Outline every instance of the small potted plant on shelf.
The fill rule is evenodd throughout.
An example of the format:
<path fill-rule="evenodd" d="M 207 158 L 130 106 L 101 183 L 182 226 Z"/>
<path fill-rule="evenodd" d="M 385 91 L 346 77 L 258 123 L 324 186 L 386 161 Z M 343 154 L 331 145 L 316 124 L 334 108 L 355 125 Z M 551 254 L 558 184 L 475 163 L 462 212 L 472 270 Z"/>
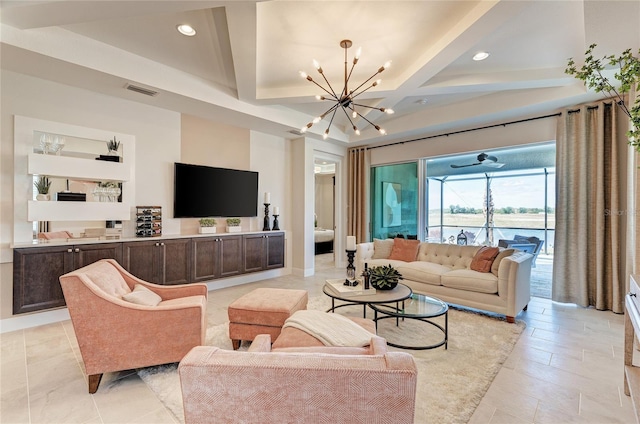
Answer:
<path fill-rule="evenodd" d="M 107 141 L 108 154 L 111 155 L 119 155 L 118 151 L 120 146 L 120 142 L 118 141 L 117 140 L 115 136 L 114 135 L 114 139 L 112 140 Z"/>
<path fill-rule="evenodd" d="M 41 176 L 34 182 L 34 186 L 37 188 L 38 193 L 35 199 L 40 201 L 45 200 L 45 201 L 50 200 L 49 192 L 51 184 L 51 180 L 46 176 Z"/>
<path fill-rule="evenodd" d="M 230 232 L 240 232 L 241 230 L 240 223 L 241 225 L 241 219 L 239 218 L 228 218 L 227 220 L 226 218 L 227 227 L 227 231 Z"/>
<path fill-rule="evenodd" d="M 388 266 L 378 266 L 370 268 L 370 273 L 369 277 L 371 286 L 378 290 L 391 290 L 396 287 L 398 283 L 402 276 L 393 266 L 389 264 Z"/>
<path fill-rule="evenodd" d="M 216 233 L 216 227 L 217 221 L 213 218 L 200 218 L 199 221 L 199 233 L 201 234 Z"/>

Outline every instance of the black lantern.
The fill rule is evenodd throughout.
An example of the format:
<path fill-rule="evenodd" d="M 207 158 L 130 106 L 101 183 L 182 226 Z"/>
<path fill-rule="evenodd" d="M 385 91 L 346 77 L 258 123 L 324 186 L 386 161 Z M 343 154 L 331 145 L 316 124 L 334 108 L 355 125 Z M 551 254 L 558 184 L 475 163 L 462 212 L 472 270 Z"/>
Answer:
<path fill-rule="evenodd" d="M 467 245 L 467 237 L 464 233 L 464 230 L 461 230 L 457 237 L 457 244 L 460 245 Z"/>

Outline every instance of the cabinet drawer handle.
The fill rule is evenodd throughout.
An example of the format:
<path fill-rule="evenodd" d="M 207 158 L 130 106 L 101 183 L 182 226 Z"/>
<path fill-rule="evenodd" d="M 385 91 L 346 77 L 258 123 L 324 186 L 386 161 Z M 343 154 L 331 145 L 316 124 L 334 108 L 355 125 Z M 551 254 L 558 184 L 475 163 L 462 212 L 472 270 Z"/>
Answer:
<path fill-rule="evenodd" d="M 81 251 L 80 250 L 79 248 L 75 248 L 75 252 L 77 253 Z"/>
<path fill-rule="evenodd" d="M 160 246 L 164 246 L 166 244 L 164 243 L 160 243 Z"/>
<path fill-rule="evenodd" d="M 72 253 L 74 251 L 70 248 L 68 249 L 67 250 L 68 253 Z"/>

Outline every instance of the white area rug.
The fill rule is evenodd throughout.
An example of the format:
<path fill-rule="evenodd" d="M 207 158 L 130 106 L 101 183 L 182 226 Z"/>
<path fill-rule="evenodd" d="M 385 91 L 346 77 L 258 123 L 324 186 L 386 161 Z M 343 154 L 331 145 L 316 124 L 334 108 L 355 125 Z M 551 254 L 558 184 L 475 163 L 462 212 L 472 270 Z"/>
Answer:
<path fill-rule="evenodd" d="M 510 324 L 503 320 L 467 311 L 449 309 L 449 341 L 447 351 L 443 347 L 424 351 L 405 350 L 414 356 L 418 369 L 418 380 L 415 422 L 419 424 L 436 423 L 464 423 L 468 421 L 524 329 L 524 323 Z M 137 373 L 180 422 L 184 422 L 181 393 L 176 364 L 139 369 Z M 387 319 L 379 322 L 378 335 L 396 343 L 426 345 L 436 342 L 443 335 L 435 327 L 415 320 L 406 320 L 396 327 L 394 319 Z M 207 344 L 230 350 L 232 346 L 228 336 L 228 323 L 210 327 L 207 332 Z M 325 296 L 310 298 L 308 309 L 328 309 L 331 301 Z M 345 315 L 362 316 L 362 307 L 354 306 L 337 310 Z M 246 350 L 247 344 L 243 343 L 241 350 Z M 373 315 L 369 309 L 368 318 Z M 438 322 L 443 323 L 443 319 L 439 317 Z M 401 350 L 390 347 L 389 350 Z"/>

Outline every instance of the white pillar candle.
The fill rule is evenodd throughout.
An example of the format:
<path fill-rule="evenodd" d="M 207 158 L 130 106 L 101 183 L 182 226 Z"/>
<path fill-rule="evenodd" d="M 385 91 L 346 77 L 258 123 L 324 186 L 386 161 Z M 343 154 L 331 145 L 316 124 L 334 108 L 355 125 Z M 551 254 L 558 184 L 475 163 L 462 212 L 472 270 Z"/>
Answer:
<path fill-rule="evenodd" d="M 357 250 L 356 249 L 356 237 L 354 236 L 347 236 L 346 250 L 353 251 Z"/>
<path fill-rule="evenodd" d="M 278 208 L 277 206 L 273 208 L 273 215 L 279 215 L 279 206 Z"/>
<path fill-rule="evenodd" d="M 264 197 L 264 203 L 266 204 L 270 204 L 270 194 L 269 192 L 265 192 Z"/>

